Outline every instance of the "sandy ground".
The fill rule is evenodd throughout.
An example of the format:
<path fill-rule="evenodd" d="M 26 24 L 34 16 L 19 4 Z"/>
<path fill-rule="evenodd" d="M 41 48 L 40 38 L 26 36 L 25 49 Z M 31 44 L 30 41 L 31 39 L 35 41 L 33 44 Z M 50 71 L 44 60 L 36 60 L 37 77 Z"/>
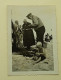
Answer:
<path fill-rule="evenodd" d="M 19 55 L 19 53 L 15 53 L 15 51 L 12 56 L 12 70 L 15 71 L 53 71 L 54 69 L 53 56 L 53 46 L 52 42 L 48 43 L 47 44 L 47 48 L 45 48 L 46 59 L 42 61 L 38 62 L 40 63 L 35 63 L 35 61 L 31 59 L 33 58 L 31 57 L 24 57 L 23 55 Z"/>

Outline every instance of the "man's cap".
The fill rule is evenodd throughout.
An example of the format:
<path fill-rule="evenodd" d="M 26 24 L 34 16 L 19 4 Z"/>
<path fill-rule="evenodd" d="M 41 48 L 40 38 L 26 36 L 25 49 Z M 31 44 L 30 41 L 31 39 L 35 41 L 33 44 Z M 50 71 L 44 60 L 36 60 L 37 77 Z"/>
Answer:
<path fill-rule="evenodd" d="M 29 17 L 32 13 L 30 13 L 25 17 Z"/>

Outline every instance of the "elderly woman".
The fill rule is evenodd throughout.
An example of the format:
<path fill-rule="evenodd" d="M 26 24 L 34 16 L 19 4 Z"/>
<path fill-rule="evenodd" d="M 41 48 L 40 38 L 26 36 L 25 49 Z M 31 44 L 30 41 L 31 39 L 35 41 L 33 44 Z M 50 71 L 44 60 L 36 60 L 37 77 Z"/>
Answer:
<path fill-rule="evenodd" d="M 27 20 L 25 18 L 23 22 L 25 24 L 22 25 L 23 35 L 23 43 L 26 48 L 27 46 L 27 49 L 30 49 L 30 46 L 34 45 L 35 43 L 33 32 L 31 28 L 30 29 L 31 23 L 27 22 Z"/>

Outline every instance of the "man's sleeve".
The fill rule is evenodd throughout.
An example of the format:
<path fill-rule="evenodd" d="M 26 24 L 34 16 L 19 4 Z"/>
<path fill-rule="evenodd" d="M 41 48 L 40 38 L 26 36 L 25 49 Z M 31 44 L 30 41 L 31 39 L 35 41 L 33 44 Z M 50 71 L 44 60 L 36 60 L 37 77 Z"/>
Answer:
<path fill-rule="evenodd" d="M 38 25 L 38 20 L 36 16 L 34 16 L 33 19 L 33 24 L 31 25 L 36 26 Z"/>

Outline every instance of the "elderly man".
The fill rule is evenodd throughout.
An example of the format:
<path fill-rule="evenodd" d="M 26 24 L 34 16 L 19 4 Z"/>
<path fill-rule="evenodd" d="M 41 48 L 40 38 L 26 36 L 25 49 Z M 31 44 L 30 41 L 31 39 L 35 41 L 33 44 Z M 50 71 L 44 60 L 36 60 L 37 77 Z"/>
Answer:
<path fill-rule="evenodd" d="M 42 42 L 42 47 L 43 45 L 43 39 L 45 31 L 45 29 L 44 25 L 40 19 L 41 18 L 39 18 L 36 16 L 32 15 L 32 13 L 29 13 L 26 17 L 31 20 L 32 20 L 32 24 L 33 23 L 31 27 L 34 28 L 35 32 L 36 30 L 37 38 L 37 43 L 38 41 Z"/>

